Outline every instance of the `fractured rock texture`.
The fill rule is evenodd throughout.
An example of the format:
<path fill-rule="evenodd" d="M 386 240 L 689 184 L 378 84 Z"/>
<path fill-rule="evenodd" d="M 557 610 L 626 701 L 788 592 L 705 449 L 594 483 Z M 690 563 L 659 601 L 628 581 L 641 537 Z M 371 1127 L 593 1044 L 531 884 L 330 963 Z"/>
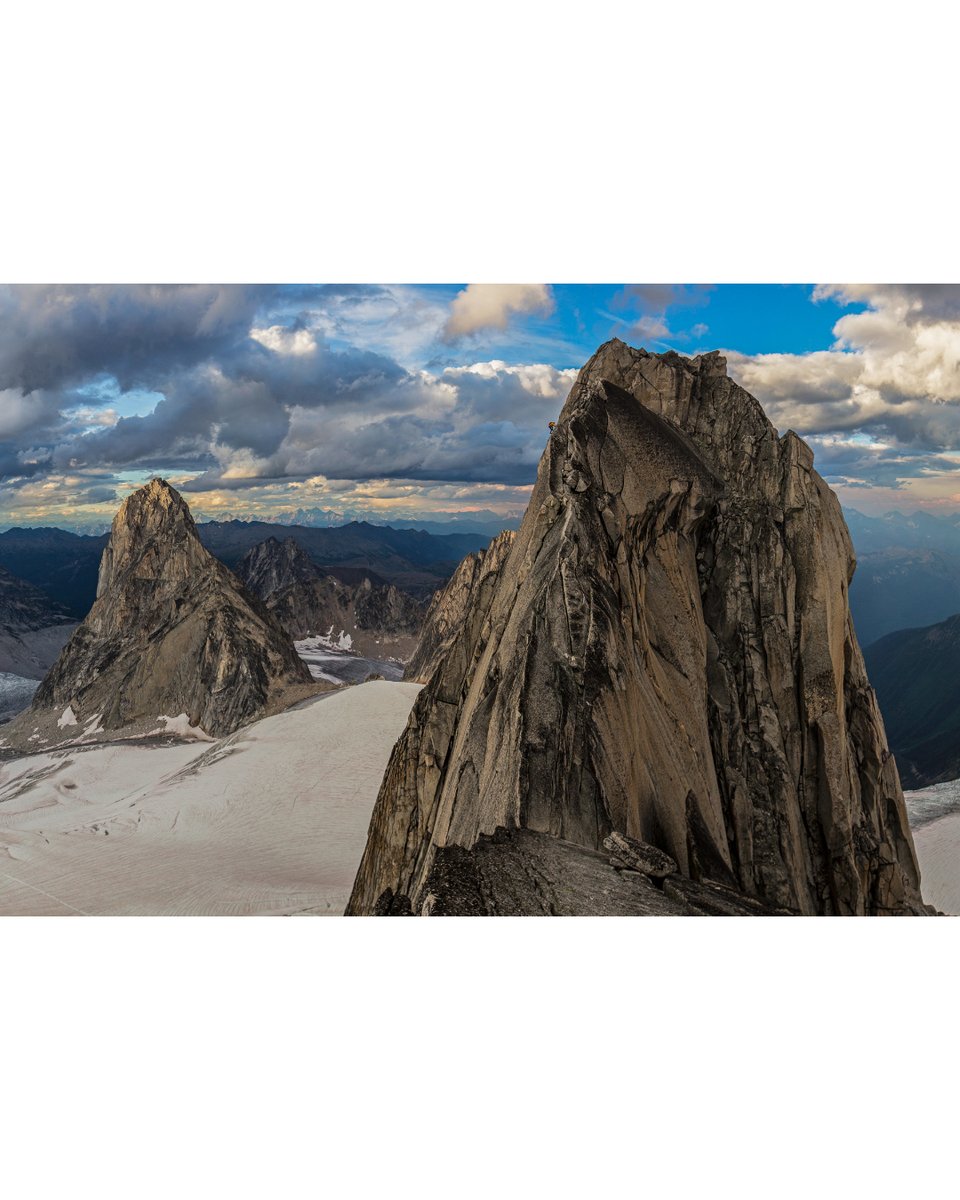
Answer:
<path fill-rule="evenodd" d="M 312 562 L 306 551 L 291 537 L 281 542 L 271 537 L 251 549 L 239 564 L 237 573 L 248 589 L 261 599 L 290 636 L 297 639 L 329 634 L 336 640 L 343 632 L 350 636 L 353 650 L 375 657 L 409 657 L 423 621 L 425 606 L 421 600 L 387 582 L 375 583 L 365 575 L 355 583 L 346 583 Z"/>
<path fill-rule="evenodd" d="M 460 633 L 467 611 L 480 587 L 488 577 L 495 577 L 508 553 L 516 536 L 515 531 L 507 530 L 499 534 L 486 549 L 469 554 L 464 558 L 445 587 L 436 592 L 427 611 L 416 649 L 408 664 L 404 674 L 406 680 L 426 683 Z"/>
<path fill-rule="evenodd" d="M 96 601 L 36 693 L 31 716 L 69 706 L 78 724 L 97 716 L 102 730 L 115 730 L 143 721 L 156 723 L 159 717 L 187 714 L 190 723 L 217 737 L 314 689 L 308 669 L 299 658 L 289 638 L 257 599 L 248 594 L 229 570 L 201 546 L 190 511 L 180 495 L 164 481 L 155 479 L 131 495 L 119 509 L 102 559 Z"/>
<path fill-rule="evenodd" d="M 435 867 L 455 848 L 472 854 L 499 830 L 528 830 L 597 852 L 612 831 L 669 853 L 680 869 L 661 884 L 679 898 L 689 881 L 753 899 L 766 907 L 811 915 L 922 912 L 917 865 L 898 778 L 852 626 L 846 594 L 856 564 L 839 502 L 812 467 L 812 452 L 793 432 L 779 438 L 756 400 L 728 378 L 722 356 L 653 355 L 615 340 L 603 346 L 582 370 L 546 446 L 528 512 L 505 561 L 471 590 L 463 619 L 417 702 L 386 771 L 348 912 L 371 913 L 384 903 L 420 912 L 426 901 Z"/>

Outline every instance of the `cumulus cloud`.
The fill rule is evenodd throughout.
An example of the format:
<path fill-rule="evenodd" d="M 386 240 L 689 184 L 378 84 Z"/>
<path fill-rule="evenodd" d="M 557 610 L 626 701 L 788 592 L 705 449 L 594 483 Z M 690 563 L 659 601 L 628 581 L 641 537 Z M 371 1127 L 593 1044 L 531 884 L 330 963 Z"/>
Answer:
<path fill-rule="evenodd" d="M 276 324 L 265 328 L 254 327 L 250 332 L 250 338 L 269 349 L 281 354 L 300 356 L 312 354 L 317 350 L 316 338 L 310 330 L 302 327 L 289 329 L 281 325 Z"/>
<path fill-rule="evenodd" d="M 658 315 L 645 315 L 638 319 L 631 328 L 631 334 L 642 341 L 656 340 L 670 335 L 670 330 L 667 324 L 665 314 Z"/>
<path fill-rule="evenodd" d="M 321 475 L 332 479 L 397 479 L 525 484 L 533 479 L 545 441 L 548 421 L 555 416 L 576 376 L 576 370 L 561 370 L 546 364 L 510 364 L 497 360 L 444 369 L 437 377 L 426 372 L 401 377 L 376 394 L 376 405 L 298 404 L 288 407 L 289 428 L 274 444 L 232 449 L 221 440 L 210 448 L 215 461 L 195 481 L 196 489 L 240 488 L 253 479 Z"/>
<path fill-rule="evenodd" d="M 770 354 L 751 357 L 735 356 L 742 374 L 763 396 L 773 398 L 788 412 L 791 395 L 803 403 L 818 397 L 847 402 L 852 414 L 862 414 L 866 423 L 875 424 L 889 417 L 920 416 L 920 429 L 924 429 L 924 411 L 931 405 L 955 405 L 960 399 L 960 289 L 890 287 L 828 289 L 847 303 L 858 298 L 869 304 L 865 311 L 843 315 L 834 326 L 836 341 L 830 350 L 803 355 Z M 823 296 L 829 290 L 820 287 L 814 295 Z"/>
<path fill-rule="evenodd" d="M 549 284 L 471 284 L 457 294 L 450 305 L 449 315 L 443 327 L 442 336 L 449 341 L 485 330 L 495 329 L 504 330 L 514 315 L 536 313 L 549 314 L 553 309 L 553 298 Z"/>
<path fill-rule="evenodd" d="M 22 496 L 29 480 L 93 479 L 91 495 L 106 496 L 100 473 L 189 472 L 199 490 L 240 491 L 250 485 L 318 476 L 342 480 L 405 478 L 420 482 L 525 485 L 533 479 L 550 421 L 558 411 L 577 373 L 544 363 L 512 363 L 499 359 L 415 369 L 345 339 L 373 327 L 403 342 L 406 330 L 427 325 L 435 342 L 443 309 L 407 288 L 51 288 L 2 289 L 0 297 L 18 337 L 0 328 L 0 376 L 10 385 L 0 392 L 0 476 Z M 479 289 L 470 292 L 464 312 L 474 320 L 497 321 L 497 312 L 532 310 L 551 303 L 548 288 Z M 132 388 L 139 400 L 132 407 L 123 401 Z"/>
<path fill-rule="evenodd" d="M 541 311 L 553 302 L 548 287 L 473 285 L 456 295 L 394 287 L 297 287 L 252 288 L 0 288 L 0 484 L 8 498 L 2 511 L 59 497 L 63 503 L 94 506 L 151 471 L 173 474 L 219 507 L 249 491 L 264 496 L 320 478 L 347 486 L 422 488 L 528 487 L 545 443 L 547 422 L 555 417 L 577 374 L 536 358 L 578 361 L 583 351 L 546 343 L 542 326 L 528 325 L 528 360 L 507 362 L 506 338 L 471 342 L 479 362 L 437 344 L 446 325 L 464 333 L 500 329 L 516 313 Z M 897 286 L 820 287 L 815 296 L 848 306 L 834 327 L 833 344 L 815 353 L 747 355 L 727 350 L 731 374 L 759 397 L 779 429 L 792 427 L 812 440 L 822 472 L 843 488 L 910 493 L 920 479 L 931 494 L 954 495 L 960 450 L 960 288 Z M 699 339 L 708 331 L 699 317 L 707 289 L 657 286 L 624 288 L 612 301 L 614 331 L 634 340 Z"/>
<path fill-rule="evenodd" d="M 829 349 L 806 354 L 766 354 L 749 357 L 728 352 L 730 372 L 763 402 L 772 420 L 781 429 L 792 427 L 805 435 L 866 434 L 866 440 L 848 443 L 856 453 L 840 462 L 829 441 L 819 441 L 818 463 L 828 478 L 848 486 L 903 487 L 910 478 L 955 470 L 955 464 L 943 455 L 960 447 L 960 288 L 943 285 L 847 285 L 817 287 L 814 301 L 829 298 L 860 309 L 844 314 L 833 327 L 835 342 Z"/>
<path fill-rule="evenodd" d="M 0 288 L 0 521 L 34 520 L 46 504 L 62 514 L 88 512 L 155 472 L 168 474 L 221 511 L 231 496 L 243 512 L 247 493 L 263 497 L 316 478 L 334 480 L 338 489 L 404 480 L 404 488 L 527 488 L 545 444 L 547 422 L 557 414 L 576 373 L 539 362 L 485 361 L 415 365 L 436 351 L 439 332 L 449 314 L 447 297 L 410 288 L 350 287 L 231 288 L 227 287 Z M 534 311 L 552 302 L 547 288 L 520 289 L 488 295 L 478 310 L 476 288 L 459 315 L 497 322 L 497 311 Z"/>

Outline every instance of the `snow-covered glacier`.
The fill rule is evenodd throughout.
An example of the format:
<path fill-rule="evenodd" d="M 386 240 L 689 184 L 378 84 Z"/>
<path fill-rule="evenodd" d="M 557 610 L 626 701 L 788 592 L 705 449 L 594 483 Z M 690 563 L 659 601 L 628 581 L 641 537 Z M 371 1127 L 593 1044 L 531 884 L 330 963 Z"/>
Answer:
<path fill-rule="evenodd" d="M 0 914 L 284 914 L 336 915 L 343 911 L 365 843 L 370 814 L 392 746 L 404 726 L 419 688 L 416 684 L 376 681 L 325 694 L 215 741 L 170 736 L 162 730 L 182 732 L 178 716 L 158 714 L 158 736 L 136 742 L 84 743 L 84 726 L 78 725 L 76 743 L 59 750 L 4 757 L 0 726 Z"/>

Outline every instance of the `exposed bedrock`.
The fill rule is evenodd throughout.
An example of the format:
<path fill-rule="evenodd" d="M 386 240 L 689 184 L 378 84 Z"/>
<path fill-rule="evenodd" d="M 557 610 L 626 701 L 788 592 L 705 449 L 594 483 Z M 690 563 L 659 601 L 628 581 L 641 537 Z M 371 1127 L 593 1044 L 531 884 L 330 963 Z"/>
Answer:
<path fill-rule="evenodd" d="M 495 537 L 487 548 L 467 555 L 444 587 L 436 592 L 426 613 L 416 648 L 405 670 L 404 679 L 423 683 L 427 682 L 459 635 L 469 607 L 476 602 L 480 591 L 489 589 L 507 556 L 517 533 L 512 530 L 505 530 Z"/>
<path fill-rule="evenodd" d="M 813 453 L 792 431 L 779 438 L 758 402 L 728 377 L 722 356 L 653 355 L 615 340 L 604 345 L 583 368 L 548 441 L 525 520 L 502 561 L 474 582 L 457 629 L 420 695 L 384 777 L 348 913 L 373 913 L 388 891 L 391 904 L 420 912 L 429 894 L 439 851 L 475 852 L 500 830 L 527 830 L 596 852 L 613 832 L 663 851 L 678 864 L 670 889 L 679 896 L 685 881 L 714 884 L 775 909 L 808 914 L 922 913 L 919 875 L 898 776 L 852 626 L 847 595 L 856 560 L 837 499 L 813 468 Z"/>
<path fill-rule="evenodd" d="M 226 735 L 245 723 L 318 690 L 288 636 L 263 605 L 201 544 L 189 509 L 177 491 L 157 478 L 126 498 L 117 515 L 101 562 L 97 598 L 36 693 L 32 709 L 10 728 L 10 739 L 25 736 L 28 728 L 38 728 L 45 742 L 72 738 L 85 726 L 102 731 L 157 729 L 159 717 L 186 714 L 189 723 L 214 736 Z"/>

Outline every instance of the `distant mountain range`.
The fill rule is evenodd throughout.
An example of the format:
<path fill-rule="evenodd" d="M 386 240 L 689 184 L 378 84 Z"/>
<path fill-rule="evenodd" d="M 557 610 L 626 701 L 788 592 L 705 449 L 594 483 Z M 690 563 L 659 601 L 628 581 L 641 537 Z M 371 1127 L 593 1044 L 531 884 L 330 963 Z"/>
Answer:
<path fill-rule="evenodd" d="M 443 585 L 466 554 L 486 547 L 490 536 L 475 532 L 456 532 L 442 535 L 414 529 L 397 529 L 357 522 L 334 528 L 273 525 L 261 522 L 230 521 L 201 523 L 197 527 L 202 544 L 233 571 L 250 549 L 271 537 L 281 540 L 293 536 L 313 561 L 351 585 L 367 577 L 375 584 L 389 583 L 421 599 L 429 599 L 437 588 Z M 69 616 L 82 620 L 95 600 L 100 559 L 108 536 L 81 535 L 54 528 L 12 528 L 0 534 L 0 567 L 40 589 Z"/>
<path fill-rule="evenodd" d="M 272 537 L 280 541 L 293 536 L 316 564 L 352 586 L 367 578 L 376 585 L 392 584 L 424 601 L 445 583 L 465 556 L 484 548 L 500 529 L 516 527 L 516 519 L 499 523 L 495 513 L 468 514 L 461 522 L 398 521 L 386 526 L 358 520 L 339 525 L 321 524 L 322 518 L 336 516 L 333 510 L 301 509 L 305 524 L 237 520 L 200 522 L 197 527 L 204 546 L 233 570 L 250 549 Z M 891 512 L 875 518 L 847 508 L 845 514 L 859 563 L 850 590 L 850 604 L 860 642 L 866 646 L 896 630 L 929 626 L 960 612 L 960 515 L 940 516 Z M 35 585 L 76 620 L 85 616 L 95 598 L 98 568 L 107 535 L 76 534 L 57 528 L 14 528 L 0 534 L 0 567 Z"/>
<path fill-rule="evenodd" d="M 17 527 L 0 534 L 0 565 L 13 575 L 32 584 L 43 591 L 55 605 L 62 607 L 69 615 L 79 620 L 86 615 L 95 598 L 100 560 L 108 536 L 79 535 L 56 528 L 21 528 Z"/>
<path fill-rule="evenodd" d="M 515 529 L 519 527 L 521 516 L 505 517 L 490 510 L 484 510 L 442 517 L 432 516 L 397 517 L 384 520 L 362 510 L 337 510 L 313 508 L 300 508 L 291 513 L 276 516 L 272 523 L 285 526 L 318 527 L 338 527 L 350 523 L 360 523 L 382 528 L 417 530 L 442 536 L 457 533 L 483 534 L 490 538 L 506 528 Z"/>
<path fill-rule="evenodd" d="M 373 511 L 358 508 L 340 509 L 306 507 L 254 519 L 254 523 L 288 527 L 332 528 L 354 523 L 364 523 L 379 527 L 420 530 L 433 534 L 472 533 L 493 537 L 503 529 L 519 528 L 520 514 L 504 516 L 491 510 L 474 510 L 460 514 L 434 512 L 384 518 Z M 74 534 L 98 537 L 110 533 L 111 521 L 97 518 L 66 522 L 57 528 Z M 204 512 L 198 509 L 195 516 L 198 524 L 213 523 L 226 524 L 238 521 L 251 524 L 251 518 L 229 511 Z"/>
<path fill-rule="evenodd" d="M 258 597 L 292 638 L 330 637 L 346 648 L 374 658 L 408 658 L 414 650 L 427 605 L 396 586 L 380 581 L 372 572 L 354 583 L 345 581 L 315 563 L 294 537 L 281 542 L 271 537 L 249 550 L 235 571 L 249 592 Z"/>
<path fill-rule="evenodd" d="M 877 693 L 890 746 L 896 758 L 901 778 L 907 787 L 923 786 L 960 777 L 960 615 L 954 615 L 944 621 L 925 628 L 902 630 L 888 635 L 867 648 L 864 654 L 870 681 Z"/>
<path fill-rule="evenodd" d="M 960 514 L 936 515 L 921 511 L 907 514 L 894 510 L 879 516 L 870 516 L 852 508 L 844 508 L 844 514 L 858 554 L 867 555 L 897 546 L 908 546 L 949 553 L 960 553 Z"/>
<path fill-rule="evenodd" d="M 62 607 L 51 600 L 47 593 L 0 567 L 0 675 L 39 680 L 51 665 L 76 624 Z M 0 718 L 6 715 L 4 697 L 9 688 L 0 687 Z"/>
<path fill-rule="evenodd" d="M 849 601 L 859 639 L 865 647 L 893 631 L 935 624 L 960 611 L 960 515 L 938 516 L 922 512 L 907 514 L 894 511 L 875 518 L 851 509 L 844 512 L 859 562 L 850 589 Z"/>

